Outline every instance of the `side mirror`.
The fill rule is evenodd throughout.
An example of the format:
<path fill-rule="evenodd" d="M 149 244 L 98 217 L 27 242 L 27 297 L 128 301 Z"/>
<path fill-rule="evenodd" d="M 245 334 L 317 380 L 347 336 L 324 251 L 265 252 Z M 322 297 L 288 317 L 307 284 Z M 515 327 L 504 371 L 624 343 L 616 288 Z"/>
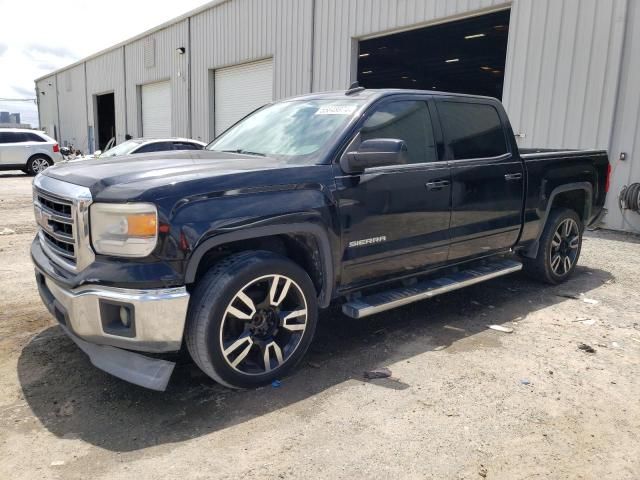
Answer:
<path fill-rule="evenodd" d="M 395 139 L 370 139 L 362 142 L 355 151 L 348 152 L 343 155 L 340 161 L 342 170 L 347 173 L 362 173 L 368 168 L 393 165 L 399 165 L 408 163 L 407 158 L 408 149 L 406 144 L 403 140 Z"/>

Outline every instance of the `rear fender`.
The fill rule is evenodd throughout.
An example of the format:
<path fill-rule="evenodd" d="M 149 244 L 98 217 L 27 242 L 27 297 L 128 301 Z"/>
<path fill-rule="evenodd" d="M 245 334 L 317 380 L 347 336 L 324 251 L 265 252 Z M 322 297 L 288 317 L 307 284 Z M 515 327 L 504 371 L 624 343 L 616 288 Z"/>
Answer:
<path fill-rule="evenodd" d="M 593 197 L 593 186 L 588 182 L 577 182 L 559 186 L 552 190 L 548 200 L 546 209 L 544 213 L 540 228 L 536 238 L 522 253 L 526 257 L 531 258 L 535 258 L 538 253 L 540 240 L 550 214 L 558 195 L 573 191 L 583 191 L 585 195 L 585 200 L 582 212 L 577 212 L 581 217 L 584 224 L 587 224 L 591 216 Z"/>

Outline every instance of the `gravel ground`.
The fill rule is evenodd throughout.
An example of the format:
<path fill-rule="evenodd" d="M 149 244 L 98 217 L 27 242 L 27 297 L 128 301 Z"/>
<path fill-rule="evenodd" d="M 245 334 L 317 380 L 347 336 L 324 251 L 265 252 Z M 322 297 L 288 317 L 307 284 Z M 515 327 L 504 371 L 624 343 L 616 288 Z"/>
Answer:
<path fill-rule="evenodd" d="M 38 298 L 28 251 L 35 229 L 32 220 L 30 178 L 18 173 L 0 176 L 0 479 L 295 478 L 369 478 L 638 479 L 640 472 L 640 238 L 604 230 L 586 235 L 581 261 L 574 278 L 560 287 L 543 286 L 517 274 L 363 320 L 346 319 L 337 309 L 323 313 L 318 334 L 305 364 L 279 387 L 232 392 L 215 384 L 182 358 L 167 392 L 159 393 L 137 388 L 95 369 L 55 323 Z M 392 378 L 365 381 L 362 371 L 385 366 L 393 372 Z M 511 327 L 514 333 L 504 333 L 486 328 L 490 323 Z M 594 348 L 595 354 L 578 349 L 582 342 Z"/>

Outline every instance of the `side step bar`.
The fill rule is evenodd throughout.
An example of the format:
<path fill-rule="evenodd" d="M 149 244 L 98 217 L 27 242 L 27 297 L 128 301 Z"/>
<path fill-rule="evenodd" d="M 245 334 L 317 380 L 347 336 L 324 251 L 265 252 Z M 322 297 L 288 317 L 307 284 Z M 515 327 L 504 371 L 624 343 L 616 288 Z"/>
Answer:
<path fill-rule="evenodd" d="M 361 297 L 345 303 L 342 308 L 344 314 L 353 318 L 361 318 L 382 312 L 469 286 L 521 270 L 523 266 L 520 262 L 508 259 L 499 259 L 440 277 L 420 281 L 412 286 L 399 288 Z"/>

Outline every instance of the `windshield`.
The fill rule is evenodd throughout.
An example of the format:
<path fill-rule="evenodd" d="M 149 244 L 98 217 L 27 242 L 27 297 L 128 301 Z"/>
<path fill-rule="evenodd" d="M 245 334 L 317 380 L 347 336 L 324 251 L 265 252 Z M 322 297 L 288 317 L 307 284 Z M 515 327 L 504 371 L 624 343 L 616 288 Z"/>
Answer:
<path fill-rule="evenodd" d="M 242 153 L 279 158 L 292 163 L 315 163 L 320 155 L 330 144 L 341 131 L 361 105 L 362 101 L 350 99 L 328 99 L 326 100 L 306 100 L 283 102 L 268 106 L 252 114 L 228 130 L 220 137 L 207 146 L 207 150 Z"/>
<path fill-rule="evenodd" d="M 134 140 L 128 140 L 100 154 L 100 157 L 107 157 L 121 155 L 125 155 L 129 153 L 133 150 L 140 145 L 141 142 Z"/>

